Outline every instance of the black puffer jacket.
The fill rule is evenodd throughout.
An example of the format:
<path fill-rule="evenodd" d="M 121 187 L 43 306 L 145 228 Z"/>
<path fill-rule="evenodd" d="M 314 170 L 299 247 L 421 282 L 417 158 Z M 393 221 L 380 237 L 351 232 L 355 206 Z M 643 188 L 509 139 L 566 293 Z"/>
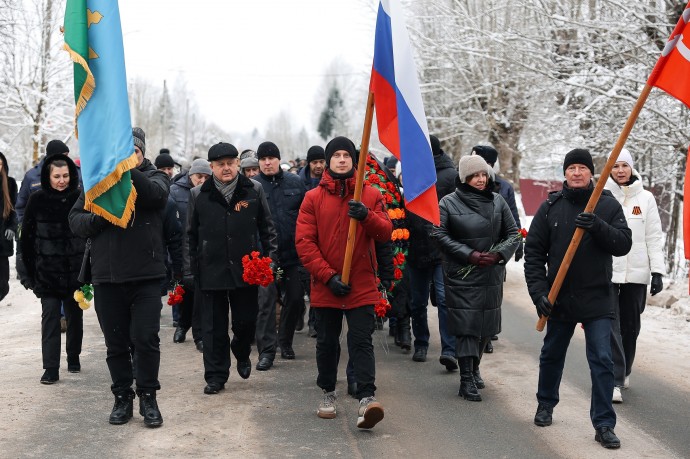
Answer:
<path fill-rule="evenodd" d="M 60 154 L 45 158 L 41 172 L 41 189 L 31 195 L 25 208 L 20 241 L 21 253 L 26 271 L 26 285 L 32 285 L 34 293 L 37 297 L 52 296 L 62 297 L 71 295 L 81 284 L 77 279 L 82 263 L 86 240 L 77 236 L 69 228 L 68 215 L 79 196 L 79 177 L 76 165 L 69 157 Z M 50 165 L 59 160 L 66 161 L 70 176 L 70 181 L 67 189 L 59 191 L 50 186 Z"/>
<path fill-rule="evenodd" d="M 121 283 L 164 278 L 166 274 L 165 261 L 166 254 L 163 242 L 163 211 L 166 205 L 169 191 L 170 179 L 164 172 L 156 169 L 147 158 L 141 165 L 130 171 L 132 181 L 137 193 L 134 213 L 127 227 L 123 228 L 111 224 L 101 217 L 84 210 L 84 196 L 82 192 L 69 216 L 70 228 L 79 236 L 91 239 L 90 261 L 92 282 L 96 284 L 105 283 Z"/>
<path fill-rule="evenodd" d="M 451 334 L 456 335 L 483 337 L 497 335 L 501 330 L 501 307 L 505 274 L 505 261 L 511 258 L 517 247 L 517 229 L 509 208 L 505 201 L 500 195 L 486 191 L 479 191 L 468 185 L 462 183 L 455 192 L 443 198 L 440 203 L 440 226 L 434 230 L 434 236 L 439 243 L 443 256 L 446 303 L 448 310 L 448 329 Z M 498 264 L 487 267 L 476 267 L 463 278 L 463 274 L 458 274 L 459 270 L 467 266 L 469 257 L 473 251 L 486 252 L 493 246 L 504 240 L 515 241 L 498 252 L 503 260 Z"/>
<path fill-rule="evenodd" d="M 4 211 L 4 200 L 0 195 L 0 257 L 9 257 L 13 255 L 14 251 L 14 241 L 5 239 L 5 230 L 10 229 L 17 234 L 18 223 L 16 211 L 12 210 L 9 214 L 7 219 L 2 218 Z M 5 156 L 0 152 L 0 159 L 2 159 L 3 167 L 7 175 L 9 197 L 13 206 L 15 206 L 17 199 L 17 184 L 14 178 L 10 177 L 7 160 Z M 0 194 L 2 189 L 0 188 Z"/>
<path fill-rule="evenodd" d="M 285 267 L 296 266 L 300 264 L 295 245 L 295 235 L 298 213 L 306 192 L 304 183 L 297 175 L 280 170 L 276 175 L 268 176 L 261 173 L 252 179 L 262 184 L 278 236 L 278 264 Z"/>
<path fill-rule="evenodd" d="M 632 245 L 632 234 L 628 226 L 621 206 L 608 190 L 604 190 L 594 212 L 598 218 L 594 231 L 585 231 L 556 300 L 551 319 L 581 322 L 606 317 L 613 317 L 612 266 L 612 256 L 622 256 L 628 253 Z M 593 190 L 592 185 L 587 189 L 571 189 L 564 185 L 563 190 L 551 193 L 533 218 L 525 246 L 525 259 L 524 268 L 529 294 L 535 303 L 543 296 L 547 296 L 576 228 L 574 222 L 578 214 L 583 212 Z"/>
<path fill-rule="evenodd" d="M 184 260 L 190 264 L 189 270 L 203 290 L 229 290 L 249 286 L 242 279 L 243 270 L 241 258 L 253 251 L 262 251 L 262 255 L 276 259 L 277 251 L 277 236 L 262 185 L 239 174 L 237 185 L 229 204 L 216 187 L 213 179 L 208 180 L 201 186 L 192 189 L 189 203 L 187 232 L 188 242 L 186 252 L 190 256 Z"/>

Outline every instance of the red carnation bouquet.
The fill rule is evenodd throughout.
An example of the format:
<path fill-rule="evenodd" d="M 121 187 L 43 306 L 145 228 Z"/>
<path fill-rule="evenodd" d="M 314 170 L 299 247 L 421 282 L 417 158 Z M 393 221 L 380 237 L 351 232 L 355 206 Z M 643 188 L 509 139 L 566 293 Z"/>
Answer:
<path fill-rule="evenodd" d="M 173 288 L 169 293 L 167 304 L 173 306 L 182 303 L 185 291 L 181 285 L 177 281 Z"/>
<path fill-rule="evenodd" d="M 381 297 L 378 302 L 378 303 L 374 305 L 375 312 L 376 316 L 381 318 L 386 317 L 387 313 L 391 309 L 391 305 L 388 300 L 386 291 L 384 289 L 381 293 Z"/>
<path fill-rule="evenodd" d="M 266 287 L 275 281 L 274 274 L 270 264 L 274 261 L 269 257 L 260 257 L 260 253 L 258 251 L 254 251 L 242 257 L 243 273 L 243 280 L 250 285 L 258 285 L 264 287 Z"/>

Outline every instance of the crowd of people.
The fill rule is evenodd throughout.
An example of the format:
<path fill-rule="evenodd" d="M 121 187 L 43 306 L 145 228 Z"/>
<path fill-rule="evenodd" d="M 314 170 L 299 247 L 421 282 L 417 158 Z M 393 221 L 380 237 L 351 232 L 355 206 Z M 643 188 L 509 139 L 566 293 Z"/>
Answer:
<path fill-rule="evenodd" d="M 569 341 L 578 322 L 584 327 L 592 384 L 591 419 L 597 441 L 607 448 L 617 448 L 615 402 L 622 402 L 622 388 L 628 387 L 649 283 L 652 296 L 662 290 L 661 222 L 653 195 L 644 189 L 630 153 L 623 149 L 594 212 L 583 212 L 593 190 L 594 163 L 588 150 L 574 149 L 565 156 L 563 190 L 550 194 L 533 218 L 525 243 L 512 185 L 495 173 L 498 151 L 489 145 L 476 146 L 455 165 L 437 137 L 430 136 L 441 219 L 438 227 L 406 210 L 406 268 L 394 276 L 393 261 L 397 243 L 385 193 L 366 182 L 359 200 L 354 200 L 359 153 L 351 139 L 336 136 L 325 145 L 309 147 L 304 163 L 284 168 L 279 147 L 269 140 L 240 153 L 234 145 L 220 142 L 182 171 L 166 149 L 151 162 L 146 156 L 146 135 L 140 127 L 132 129 L 137 165 L 130 173 L 137 194 L 134 216 L 124 229 L 85 209 L 79 170 L 63 141 L 49 141 L 45 157 L 23 178 L 19 192 L 1 152 L 0 301 L 9 291 L 9 260 L 17 238 L 17 272 L 22 285 L 41 299 L 43 384 L 58 383 L 61 355 L 60 317 L 66 318 L 67 372 L 79 372 L 83 330 L 82 311 L 73 295 L 84 284 L 93 284 L 96 314 L 105 340 L 114 403 L 108 422 L 123 425 L 132 418 L 135 397 L 146 426 L 157 427 L 164 423 L 156 400 L 159 389 L 161 297 L 177 285 L 184 286 L 183 300 L 173 308 L 174 343 L 184 343 L 190 330 L 196 349 L 203 354 L 205 395 L 219 394 L 229 379 L 232 354 L 239 377 L 248 379 L 253 369 L 269 372 L 279 351 L 281 359 L 294 360 L 293 335 L 307 324 L 309 337 L 315 338 L 317 385 L 323 392 L 316 414 L 325 420 L 337 417 L 337 380 L 343 320 L 347 321 L 347 392 L 359 401 L 358 428 L 370 429 L 384 418 L 384 407 L 376 398 L 376 367 L 372 335 L 381 325 L 376 306 L 388 293 L 394 304 L 389 327 L 396 343 L 417 362 L 426 362 L 430 339 L 427 310 L 429 299 L 437 307 L 441 364 L 448 372 L 460 371 L 459 397 L 478 402 L 487 383 L 480 373 L 481 359 L 501 330 L 501 309 L 507 262 L 523 258 L 528 290 L 539 316 L 549 317 L 540 358 L 535 425 L 551 426 Z M 243 257 L 254 252 L 270 259 L 275 281 L 265 286 L 250 285 L 243 276 Z M 576 227 L 585 233 L 555 302 L 548 301 L 551 286 Z M 392 193 L 404 194 L 404 176 L 396 157 L 379 164 Z M 357 221 L 349 273 L 343 272 L 350 219 Z M 251 361 L 252 345 L 257 347 L 256 366 Z"/>

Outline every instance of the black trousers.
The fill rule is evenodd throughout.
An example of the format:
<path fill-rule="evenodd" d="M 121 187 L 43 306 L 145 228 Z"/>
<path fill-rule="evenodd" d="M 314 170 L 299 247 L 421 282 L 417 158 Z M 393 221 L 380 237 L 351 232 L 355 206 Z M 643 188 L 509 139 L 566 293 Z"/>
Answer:
<path fill-rule="evenodd" d="M 161 302 L 159 279 L 130 282 L 118 284 L 94 284 L 95 307 L 101 329 L 104 335 L 107 352 L 106 361 L 111 375 L 112 383 L 111 390 L 115 395 L 131 391 L 133 382 L 132 359 L 130 352 L 130 343 L 134 348 L 137 378 L 136 383 L 137 392 L 147 392 L 161 389 L 158 377 L 160 362 L 160 342 L 159 338 Z"/>
<path fill-rule="evenodd" d="M 355 377 L 357 384 L 357 397 L 361 399 L 375 394 L 375 360 L 372 335 L 375 327 L 375 316 L 373 304 L 346 310 L 322 307 L 314 308 L 316 319 L 315 327 L 317 332 L 316 355 L 318 372 L 317 385 L 326 392 L 335 391 L 340 348 L 340 336 L 342 329 L 343 315 L 347 321 L 348 329 L 347 335 L 349 356 L 354 365 Z"/>
<path fill-rule="evenodd" d="M 0 257 L 0 301 L 2 301 L 9 292 L 9 278 L 10 274 L 9 267 L 9 261 L 8 257 Z"/>
<path fill-rule="evenodd" d="M 268 358 L 274 361 L 277 346 L 276 313 L 276 303 L 278 299 L 278 291 L 274 282 L 266 287 L 258 287 L 258 313 L 256 325 L 256 340 L 257 348 L 260 358 Z"/>
<path fill-rule="evenodd" d="M 279 283 L 282 290 L 282 304 L 278 335 L 278 345 L 283 349 L 288 349 L 292 347 L 295 330 L 300 314 L 304 314 L 305 303 L 304 298 L 305 293 L 301 279 L 299 266 L 291 266 L 283 269 L 283 280 Z"/>
<path fill-rule="evenodd" d="M 195 343 L 202 340 L 201 316 L 202 302 L 203 297 L 201 293 L 197 294 L 199 290 L 196 281 L 191 288 L 187 287 L 181 304 L 179 310 L 180 313 L 178 325 L 188 331 L 191 327 L 193 339 Z"/>
<path fill-rule="evenodd" d="M 42 337 L 42 356 L 44 369 L 60 367 L 61 341 L 60 321 L 61 317 L 61 308 L 64 304 L 64 311 L 67 324 L 66 337 L 66 350 L 68 363 L 77 362 L 82 349 L 83 331 L 83 312 L 72 297 L 41 297 L 42 311 L 41 333 Z"/>
<path fill-rule="evenodd" d="M 231 365 L 230 354 L 231 349 L 237 361 L 248 361 L 251 351 L 251 344 L 255 335 L 258 306 L 258 288 L 254 286 L 230 290 L 210 291 L 201 291 L 203 298 L 203 310 L 202 314 L 204 375 L 206 382 L 223 384 L 229 379 L 229 370 Z M 229 313 L 231 318 L 233 338 L 231 343 L 228 332 L 230 322 Z"/>
<path fill-rule="evenodd" d="M 641 315 L 645 309 L 648 285 L 642 284 L 625 283 L 627 284 L 615 284 L 618 289 L 618 297 L 620 317 L 620 329 L 625 361 L 625 376 L 629 376 L 631 372 L 636 352 L 636 342 L 641 329 Z"/>

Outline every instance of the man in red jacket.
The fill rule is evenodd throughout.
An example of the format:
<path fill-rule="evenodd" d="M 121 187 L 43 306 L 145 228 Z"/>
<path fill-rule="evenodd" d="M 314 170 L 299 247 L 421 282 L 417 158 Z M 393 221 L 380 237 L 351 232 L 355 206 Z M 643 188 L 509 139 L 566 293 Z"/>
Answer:
<path fill-rule="evenodd" d="M 315 310 L 317 335 L 316 356 L 318 371 L 317 384 L 325 394 L 317 412 L 318 417 L 329 419 L 336 417 L 336 395 L 335 391 L 343 314 L 348 322 L 347 337 L 352 354 L 360 404 L 357 427 L 370 429 L 384 417 L 383 406 L 375 400 L 375 362 L 372 337 L 375 325 L 374 305 L 379 299 L 375 245 L 374 241 L 389 241 L 392 228 L 381 194 L 365 184 L 360 202 L 353 201 L 357 153 L 352 141 L 344 137 L 335 137 L 324 149 L 327 167 L 318 186 L 306 194 L 298 216 L 296 234 L 297 252 L 304 266 L 311 273 L 311 306 Z M 350 276 L 350 286 L 342 281 L 340 271 L 343 265 L 350 217 L 358 220 Z"/>

